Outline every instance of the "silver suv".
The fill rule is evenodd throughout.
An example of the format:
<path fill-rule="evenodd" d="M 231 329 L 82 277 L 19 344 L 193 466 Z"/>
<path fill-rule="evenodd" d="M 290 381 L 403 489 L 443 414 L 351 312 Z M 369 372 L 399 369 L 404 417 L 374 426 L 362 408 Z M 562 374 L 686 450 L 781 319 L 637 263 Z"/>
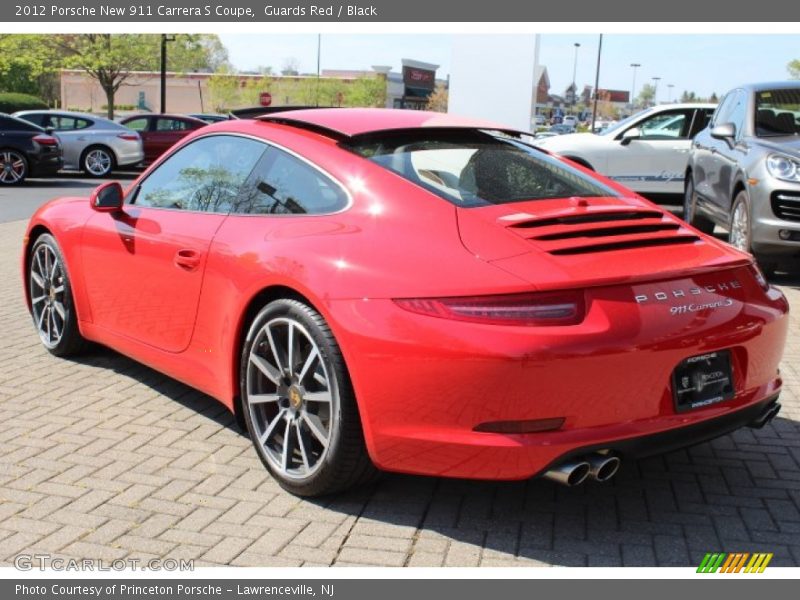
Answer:
<path fill-rule="evenodd" d="M 716 224 L 728 229 L 730 244 L 739 249 L 754 254 L 765 271 L 774 270 L 781 262 L 796 268 L 800 247 L 800 81 L 745 85 L 731 90 L 722 100 L 708 126 L 695 137 L 690 152 L 685 178 L 684 219 L 702 231 L 711 232 Z"/>

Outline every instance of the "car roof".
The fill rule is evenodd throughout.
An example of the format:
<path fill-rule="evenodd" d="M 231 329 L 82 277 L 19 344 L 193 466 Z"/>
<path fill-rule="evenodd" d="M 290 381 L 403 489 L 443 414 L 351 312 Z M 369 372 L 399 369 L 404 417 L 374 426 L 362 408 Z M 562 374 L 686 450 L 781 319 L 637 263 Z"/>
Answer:
<path fill-rule="evenodd" d="M 124 121 L 131 120 L 135 118 L 142 118 L 157 117 L 189 121 L 192 122 L 202 122 L 202 120 L 185 114 L 159 113 L 136 113 L 138 114 L 128 115 L 121 120 Z"/>
<path fill-rule="evenodd" d="M 762 82 L 754 83 L 749 83 L 732 87 L 731 90 L 742 89 L 753 91 L 762 91 L 778 89 L 800 89 L 800 81 L 783 80 L 781 81 Z"/>
<path fill-rule="evenodd" d="M 378 132 L 405 130 L 423 128 L 455 128 L 486 129 L 517 133 L 525 133 L 495 122 L 458 117 L 449 114 L 426 111 L 372 108 L 323 108 L 278 112 L 259 117 L 259 121 L 280 123 L 286 125 L 319 131 L 338 137 L 348 138 Z"/>
<path fill-rule="evenodd" d="M 14 114 L 18 115 L 31 114 L 37 114 L 60 115 L 71 117 L 78 117 L 86 119 L 101 119 L 108 120 L 107 118 L 87 113 L 54 109 L 41 109 L 37 110 L 30 110 L 18 111 Z"/>

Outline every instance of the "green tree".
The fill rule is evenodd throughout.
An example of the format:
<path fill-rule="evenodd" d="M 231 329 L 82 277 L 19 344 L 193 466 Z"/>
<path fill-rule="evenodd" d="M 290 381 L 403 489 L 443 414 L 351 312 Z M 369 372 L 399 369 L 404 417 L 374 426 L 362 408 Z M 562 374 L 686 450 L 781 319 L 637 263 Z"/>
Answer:
<path fill-rule="evenodd" d="M 176 72 L 215 72 L 230 69 L 228 53 L 218 36 L 214 34 L 179 34 L 174 36 L 174 41 L 168 43 L 167 50 L 168 70 Z M 155 49 L 154 60 L 150 69 L 155 70 L 160 69 L 160 47 Z M 148 40 L 148 44 L 160 44 L 160 36 L 150 36 L 153 40 Z"/>
<path fill-rule="evenodd" d="M 386 80 L 382 77 L 364 76 L 357 79 L 348 85 L 345 97 L 345 105 L 351 107 L 381 107 L 385 106 L 386 100 Z"/>
<path fill-rule="evenodd" d="M 241 84 L 239 76 L 225 72 L 220 72 L 211 76 L 208 81 L 208 88 L 212 107 L 215 112 L 222 113 L 238 106 L 239 104 Z"/>
<path fill-rule="evenodd" d="M 655 93 L 656 91 L 654 86 L 646 82 L 642 87 L 638 95 L 637 100 L 637 104 L 643 107 L 650 106 L 653 102 L 655 98 Z"/>
<path fill-rule="evenodd" d="M 800 59 L 796 59 L 791 61 L 787 65 L 787 69 L 789 73 L 791 79 L 800 79 Z"/>
<path fill-rule="evenodd" d="M 40 97 L 50 104 L 54 103 L 59 94 L 57 75 L 61 58 L 46 41 L 47 36 L 35 34 L 0 34 L 0 91 L 32 94 Z"/>
<path fill-rule="evenodd" d="M 52 42 L 64 52 L 64 67 L 84 70 L 88 75 L 99 83 L 107 98 L 107 117 L 114 118 L 114 97 L 119 88 L 135 75 L 135 71 L 150 70 L 153 58 L 153 39 L 157 36 L 148 36 L 140 34 L 82 34 L 58 36 Z"/>

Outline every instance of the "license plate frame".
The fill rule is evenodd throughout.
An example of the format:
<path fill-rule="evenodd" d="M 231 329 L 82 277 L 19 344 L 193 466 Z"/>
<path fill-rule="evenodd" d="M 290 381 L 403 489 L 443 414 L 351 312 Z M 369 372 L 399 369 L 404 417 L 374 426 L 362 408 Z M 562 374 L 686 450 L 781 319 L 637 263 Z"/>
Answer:
<path fill-rule="evenodd" d="M 677 412 L 684 412 L 699 409 L 732 399 L 735 394 L 733 367 L 730 350 L 720 350 L 686 358 L 675 367 L 672 374 L 672 385 L 674 406 Z"/>

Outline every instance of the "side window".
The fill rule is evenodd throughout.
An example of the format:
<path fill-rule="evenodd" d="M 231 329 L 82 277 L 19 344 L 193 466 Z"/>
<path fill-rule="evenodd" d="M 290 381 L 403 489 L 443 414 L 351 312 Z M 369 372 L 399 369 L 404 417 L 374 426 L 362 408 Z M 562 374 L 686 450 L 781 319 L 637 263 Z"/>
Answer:
<path fill-rule="evenodd" d="M 730 92 L 724 96 L 717 108 L 712 118 L 712 126 L 713 126 L 727 122 L 727 118 L 733 105 L 735 95 L 735 92 Z"/>
<path fill-rule="evenodd" d="M 46 127 L 45 120 L 48 115 L 39 113 L 32 114 L 28 114 L 18 117 L 39 126 Z"/>
<path fill-rule="evenodd" d="M 641 139 L 646 140 L 667 140 L 684 139 L 688 138 L 689 128 L 691 124 L 692 110 L 681 110 L 660 113 L 649 118 L 642 122 L 638 126 L 641 133 Z"/>
<path fill-rule="evenodd" d="M 695 111 L 694 118 L 689 136 L 692 139 L 701 131 L 707 127 L 715 109 L 705 108 L 700 108 Z"/>
<path fill-rule="evenodd" d="M 53 115 L 50 119 L 51 126 L 58 131 L 67 131 L 80 129 L 88 126 L 88 122 L 84 120 L 69 116 Z"/>
<path fill-rule="evenodd" d="M 189 129 L 189 126 L 186 122 L 175 119 L 158 118 L 156 121 L 155 131 L 183 131 Z"/>
<path fill-rule="evenodd" d="M 347 196 L 342 188 L 320 172 L 303 161 L 282 150 L 271 148 L 258 163 L 246 185 L 242 189 L 231 212 L 249 214 L 318 214 L 334 212 L 343 209 L 347 204 Z"/>
<path fill-rule="evenodd" d="M 744 125 L 746 114 L 746 101 L 747 97 L 744 91 L 741 90 L 737 92 L 735 100 L 727 117 L 727 121 L 734 125 L 737 139 L 741 137 L 741 133 Z"/>
<path fill-rule="evenodd" d="M 146 130 L 148 125 L 148 119 L 145 117 L 130 120 L 123 125 L 128 128 L 137 131 L 141 132 Z"/>
<path fill-rule="evenodd" d="M 243 185 L 266 148 L 266 144 L 247 138 L 225 135 L 216 135 L 199 139 L 181 148 L 164 161 L 138 188 L 132 200 L 138 206 L 221 213 L 229 212 Z"/>

